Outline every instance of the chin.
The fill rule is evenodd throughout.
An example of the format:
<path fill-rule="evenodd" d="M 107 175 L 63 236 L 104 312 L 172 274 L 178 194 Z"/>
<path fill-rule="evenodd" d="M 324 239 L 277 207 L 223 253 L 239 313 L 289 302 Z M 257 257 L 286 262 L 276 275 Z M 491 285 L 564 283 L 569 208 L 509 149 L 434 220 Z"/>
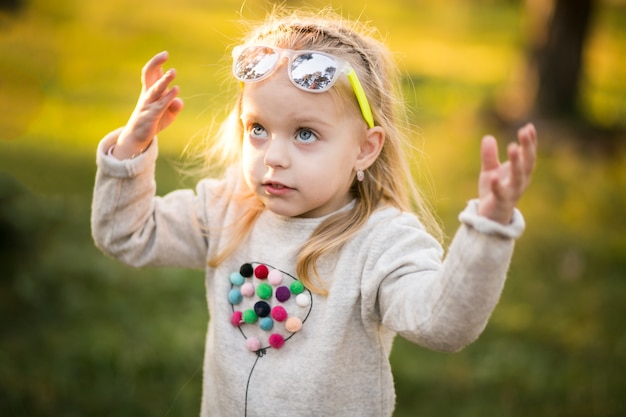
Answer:
<path fill-rule="evenodd" d="M 278 207 L 274 205 L 269 204 L 266 204 L 266 209 L 277 215 L 287 217 L 300 217 L 304 214 L 301 212 L 282 207 Z"/>
<path fill-rule="evenodd" d="M 277 215 L 281 216 L 290 217 L 311 217 L 308 211 L 304 211 L 300 209 L 283 204 L 278 203 L 270 201 L 267 199 L 263 199 L 264 204 L 266 209 Z"/>

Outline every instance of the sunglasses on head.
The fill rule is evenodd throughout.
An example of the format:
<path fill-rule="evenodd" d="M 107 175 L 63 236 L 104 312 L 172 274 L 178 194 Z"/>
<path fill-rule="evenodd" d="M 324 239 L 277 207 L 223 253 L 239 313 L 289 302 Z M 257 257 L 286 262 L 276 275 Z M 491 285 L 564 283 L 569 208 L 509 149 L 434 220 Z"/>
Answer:
<path fill-rule="evenodd" d="M 354 70 L 348 62 L 342 59 L 322 52 L 307 50 L 295 50 L 259 45 L 241 45 L 233 48 L 233 66 L 232 70 L 235 78 L 242 82 L 257 82 L 269 77 L 281 63 L 284 57 L 288 58 L 287 72 L 291 81 L 296 87 L 308 92 L 319 93 L 327 91 L 332 87 L 339 77 L 340 72 L 346 74 L 355 94 L 364 119 L 370 128 L 374 127 L 372 111 L 362 86 Z"/>

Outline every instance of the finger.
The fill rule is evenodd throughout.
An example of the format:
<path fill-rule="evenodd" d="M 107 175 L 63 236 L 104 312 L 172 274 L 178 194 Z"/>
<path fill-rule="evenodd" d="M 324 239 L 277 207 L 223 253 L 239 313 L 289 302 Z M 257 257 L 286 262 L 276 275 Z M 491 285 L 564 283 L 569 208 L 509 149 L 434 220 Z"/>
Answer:
<path fill-rule="evenodd" d="M 175 97 L 172 101 L 168 107 L 168 111 L 171 113 L 176 114 L 180 113 L 184 107 L 184 103 L 182 99 Z"/>
<path fill-rule="evenodd" d="M 495 176 L 490 179 L 490 189 L 494 196 L 497 200 L 501 200 L 503 198 L 504 194 L 503 188 L 501 184 L 500 179 L 496 176 Z"/>
<path fill-rule="evenodd" d="M 170 69 L 157 80 L 148 90 L 146 99 L 148 103 L 154 102 L 161 99 L 168 91 L 167 90 L 170 83 L 175 79 L 176 73 L 174 69 Z"/>
<path fill-rule="evenodd" d="M 163 76 L 163 72 L 162 67 L 167 60 L 169 56 L 166 50 L 157 54 L 150 59 L 145 65 L 142 69 L 142 85 L 145 92 L 148 89 Z"/>
<path fill-rule="evenodd" d="M 171 124 L 182 110 L 184 105 L 182 100 L 177 97 L 179 90 L 178 86 L 174 86 L 167 94 L 160 99 L 160 105 L 163 110 L 162 111 L 160 117 L 159 127 L 159 131 L 163 130 Z"/>
<path fill-rule="evenodd" d="M 511 143 L 508 147 L 507 151 L 510 163 L 510 184 L 511 188 L 516 194 L 523 190 L 525 185 L 526 179 L 527 178 L 524 171 L 524 167 L 520 153 L 520 148 L 516 143 Z"/>
<path fill-rule="evenodd" d="M 536 162 L 537 140 L 537 134 L 534 126 L 530 123 L 518 131 L 518 137 L 521 147 L 521 154 L 527 175 L 531 174 L 534 168 Z"/>
<path fill-rule="evenodd" d="M 498 148 L 496 140 L 493 136 L 488 135 L 483 138 L 481 145 L 481 152 L 482 170 L 486 171 L 499 168 L 500 163 L 498 157 Z"/>

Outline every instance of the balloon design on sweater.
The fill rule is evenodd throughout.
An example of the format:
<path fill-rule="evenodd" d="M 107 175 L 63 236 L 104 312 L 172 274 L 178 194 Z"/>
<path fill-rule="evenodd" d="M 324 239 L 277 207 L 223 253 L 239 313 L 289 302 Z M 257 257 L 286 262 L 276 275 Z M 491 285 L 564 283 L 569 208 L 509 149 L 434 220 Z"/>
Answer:
<path fill-rule="evenodd" d="M 247 349 L 262 356 L 268 348 L 280 349 L 293 336 L 300 331 L 312 308 L 312 296 L 309 290 L 296 278 L 287 273 L 263 263 L 252 262 L 243 264 L 238 271 L 230 274 L 231 289 L 228 294 L 228 299 L 232 307 L 231 324 L 239 329 L 245 340 Z"/>

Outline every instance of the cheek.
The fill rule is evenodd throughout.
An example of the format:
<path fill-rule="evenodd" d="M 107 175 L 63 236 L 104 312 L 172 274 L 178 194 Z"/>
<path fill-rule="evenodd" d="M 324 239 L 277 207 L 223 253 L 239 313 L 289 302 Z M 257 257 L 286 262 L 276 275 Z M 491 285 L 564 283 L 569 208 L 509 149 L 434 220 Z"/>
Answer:
<path fill-rule="evenodd" d="M 263 153 L 258 149 L 251 145 L 249 141 L 244 140 L 242 145 L 241 160 L 242 164 L 242 168 L 247 181 L 249 181 L 251 177 L 253 177 L 255 172 L 261 167 L 264 166 L 263 159 Z"/>
<path fill-rule="evenodd" d="M 258 159 L 260 154 L 260 150 L 252 144 L 248 137 L 243 139 L 242 144 L 242 160 L 245 164 L 249 164 L 254 163 Z"/>
<path fill-rule="evenodd" d="M 343 190 L 348 191 L 352 183 L 353 162 L 348 158 L 344 156 L 343 158 L 323 159 L 325 160 L 313 165 L 319 168 L 312 170 L 307 170 L 307 175 L 313 175 L 315 183 L 321 184 L 326 188 L 336 190 Z"/>
<path fill-rule="evenodd" d="M 247 184 L 251 186 L 251 180 L 253 176 L 254 168 L 254 158 L 252 150 L 249 144 L 244 140 L 242 145 L 241 154 L 241 168 L 245 179 Z"/>
<path fill-rule="evenodd" d="M 247 167 L 251 165 L 252 155 L 252 150 L 248 142 L 244 139 L 242 142 L 241 149 L 241 157 L 242 165 L 244 168 L 244 170 L 247 170 Z"/>

